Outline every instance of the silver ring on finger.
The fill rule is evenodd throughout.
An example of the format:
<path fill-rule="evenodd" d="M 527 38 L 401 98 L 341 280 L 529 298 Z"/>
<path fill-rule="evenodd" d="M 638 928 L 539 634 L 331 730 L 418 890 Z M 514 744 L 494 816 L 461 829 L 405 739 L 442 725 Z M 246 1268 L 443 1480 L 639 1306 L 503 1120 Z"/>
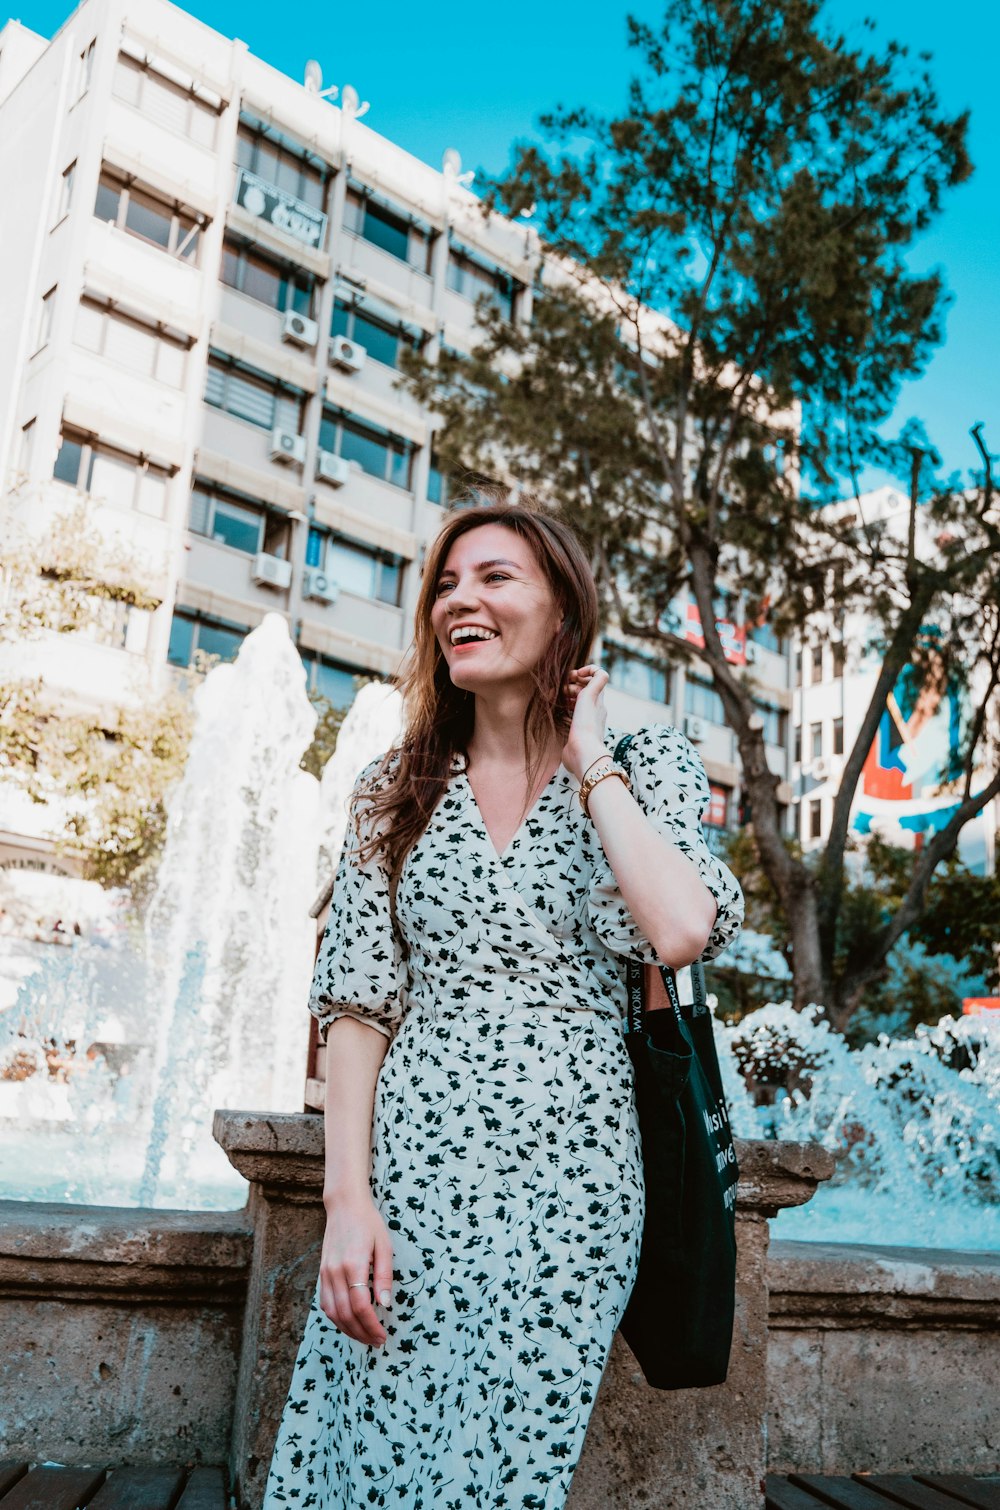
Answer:
<path fill-rule="evenodd" d="M 368 1282 L 354 1282 L 356 1283 L 349 1284 L 348 1288 L 360 1287 L 368 1289 L 369 1287 Z"/>

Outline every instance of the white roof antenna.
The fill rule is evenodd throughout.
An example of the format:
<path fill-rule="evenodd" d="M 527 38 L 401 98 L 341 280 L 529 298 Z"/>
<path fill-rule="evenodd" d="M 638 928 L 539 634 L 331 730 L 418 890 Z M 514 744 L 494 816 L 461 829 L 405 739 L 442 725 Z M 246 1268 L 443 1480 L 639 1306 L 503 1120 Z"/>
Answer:
<path fill-rule="evenodd" d="M 442 171 L 446 180 L 467 187 L 474 181 L 476 174 L 471 170 L 461 173 L 461 156 L 457 149 L 450 147 L 445 150 L 442 160 Z"/>
<path fill-rule="evenodd" d="M 306 64 L 304 78 L 304 86 L 307 92 L 315 94 L 320 98 L 334 99 L 339 92 L 338 86 L 332 86 L 324 90 L 322 86 L 322 71 L 319 62 L 314 59 L 309 59 Z"/>
<path fill-rule="evenodd" d="M 345 114 L 355 119 L 359 119 L 367 113 L 370 108 L 370 101 L 360 102 L 360 98 L 356 89 L 351 84 L 346 84 L 342 90 L 341 107 Z"/>

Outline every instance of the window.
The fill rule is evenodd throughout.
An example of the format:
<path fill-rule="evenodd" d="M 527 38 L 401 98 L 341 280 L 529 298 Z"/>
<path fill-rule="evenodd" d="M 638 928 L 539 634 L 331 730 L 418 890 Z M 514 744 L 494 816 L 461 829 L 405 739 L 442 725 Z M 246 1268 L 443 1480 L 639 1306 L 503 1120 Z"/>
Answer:
<path fill-rule="evenodd" d="M 95 216 L 110 223 L 144 241 L 193 264 L 197 262 L 200 228 L 204 223 L 204 216 L 194 217 L 178 205 L 158 198 L 106 170 L 101 173 L 95 204 Z"/>
<path fill-rule="evenodd" d="M 777 634 L 769 623 L 765 622 L 748 627 L 748 637 L 761 647 L 780 655 L 785 655 L 787 646 L 785 639 Z"/>
<path fill-rule="evenodd" d="M 720 725 L 725 723 L 724 711 L 721 698 L 710 683 L 689 674 L 685 680 L 684 703 L 686 713 Z"/>
<path fill-rule="evenodd" d="M 369 312 L 355 305 L 350 305 L 338 299 L 335 303 L 331 324 L 331 336 L 344 336 L 361 344 L 372 359 L 393 368 L 397 368 L 400 350 L 405 346 L 419 350 L 420 339 L 401 322 L 396 324 L 378 318 Z"/>
<path fill-rule="evenodd" d="M 364 670 L 331 660 L 325 656 L 312 652 L 300 652 L 307 675 L 307 689 L 324 697 L 336 708 L 347 709 L 353 702 L 357 691 L 356 678 L 368 674 Z"/>
<path fill-rule="evenodd" d="M 55 304 L 56 287 L 53 287 L 42 297 L 35 351 L 40 349 L 48 343 L 51 335 Z"/>
<path fill-rule="evenodd" d="M 78 83 L 77 98 L 82 97 L 88 89 L 92 78 L 96 43 L 96 38 L 91 41 L 80 55 L 78 73 Z"/>
<path fill-rule="evenodd" d="M 285 263 L 227 239 L 223 249 L 221 281 L 230 287 L 263 304 L 282 312 L 288 310 L 312 318 L 315 290 L 315 277 L 304 269 Z"/>
<path fill-rule="evenodd" d="M 118 362 L 138 373 L 177 388 L 183 387 L 186 355 L 188 347 L 186 342 L 155 329 L 95 300 L 83 299 L 78 311 L 75 338 L 77 344 L 97 354 Z"/>
<path fill-rule="evenodd" d="M 280 428 L 298 434 L 301 430 L 304 394 L 263 373 L 228 361 L 218 353 L 210 353 L 206 379 L 205 402 L 230 414 L 266 429 Z"/>
<path fill-rule="evenodd" d="M 820 839 L 822 832 L 822 799 L 812 799 L 809 804 L 809 839 Z"/>
<path fill-rule="evenodd" d="M 772 745 L 784 747 L 787 740 L 788 714 L 785 710 L 763 701 L 754 700 L 754 706 L 764 723 L 763 736 L 765 742 Z"/>
<path fill-rule="evenodd" d="M 62 173 L 59 185 L 56 216 L 57 222 L 67 215 L 71 207 L 73 190 L 77 165 L 74 160 Z"/>
<path fill-rule="evenodd" d="M 803 677 L 803 653 L 801 647 L 796 649 L 794 660 L 794 678 L 796 686 L 801 686 Z"/>
<path fill-rule="evenodd" d="M 320 448 L 357 462 L 365 472 L 408 490 L 411 485 L 412 461 L 415 448 L 412 442 L 344 411 L 327 408 L 323 412 L 320 428 Z"/>
<path fill-rule="evenodd" d="M 311 530 L 307 550 L 307 564 L 321 567 L 343 590 L 395 606 L 399 606 L 403 563 L 402 558 L 337 536 L 325 536 L 317 530 Z"/>
<path fill-rule="evenodd" d="M 793 760 L 798 763 L 801 763 L 802 757 L 802 726 L 797 724 L 794 729 L 794 743 Z"/>
<path fill-rule="evenodd" d="M 96 643 L 118 649 L 127 649 L 141 653 L 145 649 L 148 639 L 150 613 L 118 600 L 89 595 L 91 615 L 89 621 L 77 632 Z"/>
<path fill-rule="evenodd" d="M 606 643 L 605 650 L 605 666 L 609 673 L 612 684 L 621 691 L 650 700 L 665 703 L 670 697 L 668 672 L 649 658 L 622 646 Z"/>
<path fill-rule="evenodd" d="M 54 478 L 113 505 L 134 510 L 156 518 L 164 518 L 170 473 L 165 469 L 117 450 L 79 432 L 67 430 L 62 434 L 53 472 Z"/>
<path fill-rule="evenodd" d="M 19 450 L 18 463 L 19 472 L 26 475 L 30 473 L 33 456 L 36 419 L 32 418 L 22 427 Z"/>
<path fill-rule="evenodd" d="M 513 319 L 515 287 L 514 279 L 499 268 L 491 267 L 452 247 L 449 251 L 446 284 L 450 290 L 473 302 L 484 295 L 509 320 Z"/>
<path fill-rule="evenodd" d="M 836 755 L 842 755 L 844 752 L 844 721 L 842 716 L 833 719 L 832 726 L 832 752 Z"/>
<path fill-rule="evenodd" d="M 216 542 L 252 555 L 262 552 L 285 559 L 289 558 L 290 524 L 285 515 L 262 504 L 232 494 L 207 482 L 196 480 L 192 489 L 189 517 L 189 529 Z"/>
<path fill-rule="evenodd" d="M 173 665 L 186 666 L 192 663 L 196 651 L 219 657 L 225 661 L 234 659 L 244 638 L 249 631 L 248 627 L 206 617 L 181 609 L 174 610 L 168 649 L 168 661 Z"/>
<path fill-rule="evenodd" d="M 297 150 L 287 141 L 278 142 L 270 138 L 263 129 L 241 121 L 237 141 L 237 164 L 262 178 L 275 187 L 317 209 L 323 210 L 326 196 L 326 184 L 333 170 L 307 153 L 304 147 Z"/>
<path fill-rule="evenodd" d="M 823 754 L 823 727 L 822 722 L 814 722 L 810 724 L 810 759 L 817 759 L 821 758 Z"/>
<path fill-rule="evenodd" d="M 424 273 L 430 273 L 432 236 L 431 229 L 400 208 L 395 209 L 375 199 L 359 184 L 348 189 L 345 206 L 344 224 L 347 229 L 384 251 Z"/>
<path fill-rule="evenodd" d="M 187 87 L 167 78 L 150 67 L 125 54 L 120 54 L 116 64 L 113 88 L 115 96 L 140 110 L 147 120 L 185 136 L 201 146 L 214 148 L 219 110 L 197 96 L 193 86 Z"/>
<path fill-rule="evenodd" d="M 816 644 L 811 647 L 811 682 L 816 683 L 823 681 L 823 644 Z"/>
<path fill-rule="evenodd" d="M 833 675 L 836 679 L 843 677 L 845 661 L 845 648 L 842 641 L 832 641 Z"/>

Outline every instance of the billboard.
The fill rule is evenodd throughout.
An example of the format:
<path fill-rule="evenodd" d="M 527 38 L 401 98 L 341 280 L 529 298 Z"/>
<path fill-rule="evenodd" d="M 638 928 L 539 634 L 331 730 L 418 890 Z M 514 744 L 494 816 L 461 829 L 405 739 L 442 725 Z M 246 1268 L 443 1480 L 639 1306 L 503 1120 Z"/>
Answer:
<path fill-rule="evenodd" d="M 948 822 L 960 801 L 949 785 L 961 766 L 963 690 L 954 677 L 947 675 L 932 653 L 924 666 L 910 665 L 902 670 L 889 697 L 863 768 L 852 825 L 859 834 L 876 833 L 888 842 L 917 848 Z"/>

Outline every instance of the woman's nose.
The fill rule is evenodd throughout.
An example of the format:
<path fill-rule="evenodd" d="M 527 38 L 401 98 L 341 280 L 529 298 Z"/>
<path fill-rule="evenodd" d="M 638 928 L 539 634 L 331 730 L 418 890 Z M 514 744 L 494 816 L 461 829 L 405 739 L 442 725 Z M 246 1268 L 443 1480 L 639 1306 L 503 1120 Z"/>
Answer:
<path fill-rule="evenodd" d="M 462 613 L 467 612 L 470 606 L 478 601 L 474 579 L 466 582 L 457 581 L 448 599 L 448 614 L 453 618 Z"/>

